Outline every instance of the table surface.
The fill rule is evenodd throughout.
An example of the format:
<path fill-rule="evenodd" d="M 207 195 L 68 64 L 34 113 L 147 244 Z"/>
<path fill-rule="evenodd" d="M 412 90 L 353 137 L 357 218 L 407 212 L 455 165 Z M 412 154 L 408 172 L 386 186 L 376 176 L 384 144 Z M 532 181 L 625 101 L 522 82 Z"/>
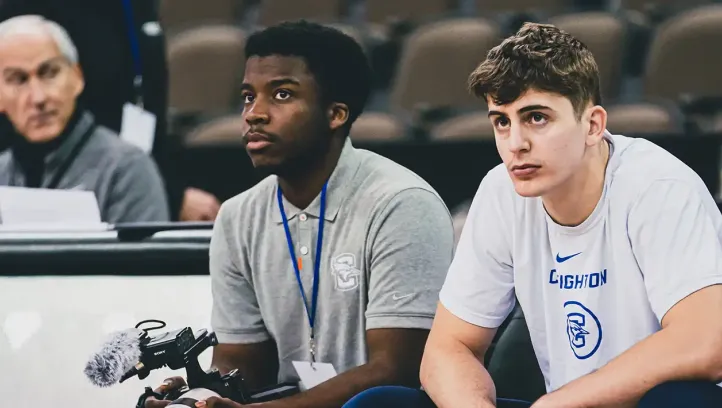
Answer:
<path fill-rule="evenodd" d="M 200 275 L 208 273 L 208 256 L 212 231 L 206 230 L 183 230 L 158 232 L 146 239 L 119 239 L 117 231 L 93 232 L 32 232 L 0 233 L 0 276 L 22 276 L 39 275 L 52 276 L 85 275 Z"/>

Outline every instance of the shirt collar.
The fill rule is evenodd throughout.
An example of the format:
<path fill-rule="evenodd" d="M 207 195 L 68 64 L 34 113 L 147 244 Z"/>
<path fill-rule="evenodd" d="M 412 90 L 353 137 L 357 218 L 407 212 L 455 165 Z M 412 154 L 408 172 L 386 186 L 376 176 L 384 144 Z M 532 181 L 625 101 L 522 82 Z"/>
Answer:
<path fill-rule="evenodd" d="M 360 158 L 357 150 L 353 146 L 351 140 L 347 137 L 339 159 L 329 179 L 327 186 L 325 220 L 333 222 L 352 187 L 352 181 L 358 171 L 360 164 Z M 304 211 L 299 209 L 289 202 L 283 196 L 283 205 L 286 212 L 287 219 L 290 220 L 302 212 L 320 218 L 320 192 Z M 282 223 L 282 219 L 277 199 L 278 182 L 276 183 L 273 192 L 273 218 L 276 223 Z"/>
<path fill-rule="evenodd" d="M 45 160 L 48 172 L 52 173 L 60 167 L 62 163 L 69 159 L 69 157 L 76 147 L 82 140 L 87 132 L 91 130 L 95 123 L 93 115 L 87 111 L 82 111 L 78 119 L 74 124 L 72 128 L 68 129 L 67 139 L 54 151 L 47 156 Z"/>

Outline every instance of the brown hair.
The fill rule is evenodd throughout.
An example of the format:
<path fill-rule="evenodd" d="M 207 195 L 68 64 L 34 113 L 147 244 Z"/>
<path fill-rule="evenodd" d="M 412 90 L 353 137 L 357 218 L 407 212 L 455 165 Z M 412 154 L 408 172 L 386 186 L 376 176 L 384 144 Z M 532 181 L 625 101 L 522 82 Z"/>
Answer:
<path fill-rule="evenodd" d="M 591 100 L 594 105 L 601 105 L 598 67 L 592 54 L 584 44 L 569 34 L 552 25 L 531 23 L 525 23 L 517 33 L 507 38 L 500 44 L 489 51 L 486 58 L 473 72 L 469 78 L 469 90 L 475 95 L 485 100 L 490 96 L 498 106 L 516 101 L 526 91 L 532 89 L 560 94 L 570 100 L 578 118 Z"/>

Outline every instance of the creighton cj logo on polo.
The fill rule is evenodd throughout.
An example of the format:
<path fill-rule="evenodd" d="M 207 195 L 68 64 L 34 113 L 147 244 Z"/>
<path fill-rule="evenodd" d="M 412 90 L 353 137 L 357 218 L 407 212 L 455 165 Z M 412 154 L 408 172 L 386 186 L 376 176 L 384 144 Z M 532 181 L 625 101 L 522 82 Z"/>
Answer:
<path fill-rule="evenodd" d="M 335 288 L 340 291 L 348 291 L 358 288 L 360 281 L 361 271 L 357 268 L 355 255 L 350 253 L 344 253 L 334 257 L 332 261 L 332 270 L 335 280 Z"/>

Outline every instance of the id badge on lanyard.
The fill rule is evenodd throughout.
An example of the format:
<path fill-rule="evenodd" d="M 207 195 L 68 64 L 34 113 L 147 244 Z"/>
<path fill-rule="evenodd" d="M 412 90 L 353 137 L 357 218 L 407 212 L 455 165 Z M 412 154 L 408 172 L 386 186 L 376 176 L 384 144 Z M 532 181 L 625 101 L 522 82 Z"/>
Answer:
<path fill-rule="evenodd" d="M 326 200 L 327 182 L 323 187 L 321 193 L 319 223 L 313 273 L 313 278 L 310 308 L 301 278 L 299 263 L 296 256 L 287 218 L 283 204 L 282 191 L 280 185 L 277 188 L 277 196 L 278 204 L 281 214 L 291 260 L 293 266 L 308 319 L 310 328 L 309 348 L 312 362 L 316 363 L 316 345 L 314 329 L 316 312 L 318 299 L 318 291 L 323 234 L 326 204 Z"/>
<path fill-rule="evenodd" d="M 147 154 L 151 153 L 154 145 L 157 120 L 156 115 L 144 109 L 143 80 L 143 70 L 139 38 L 136 29 L 135 19 L 132 6 L 132 0 L 122 0 L 126 19 L 127 31 L 134 75 L 133 83 L 134 99 L 133 103 L 128 102 L 124 104 L 123 111 L 120 135 L 121 139 L 141 149 Z"/>

